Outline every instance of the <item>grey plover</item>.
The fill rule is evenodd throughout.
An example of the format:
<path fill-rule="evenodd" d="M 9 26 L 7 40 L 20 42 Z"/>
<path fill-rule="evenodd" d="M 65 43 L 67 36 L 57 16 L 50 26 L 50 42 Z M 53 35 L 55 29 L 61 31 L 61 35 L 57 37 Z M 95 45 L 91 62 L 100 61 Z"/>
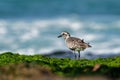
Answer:
<path fill-rule="evenodd" d="M 86 49 L 87 48 L 91 47 L 92 46 L 88 43 L 84 42 L 84 40 L 79 38 L 73 37 L 72 38 L 68 32 L 62 32 L 58 37 L 58 38 L 63 37 L 68 48 L 72 50 L 74 54 L 76 60 L 77 55 L 76 57 L 75 51 L 77 51 L 79 53 L 78 58 L 79 60 L 80 58 L 80 51 L 82 51 Z"/>

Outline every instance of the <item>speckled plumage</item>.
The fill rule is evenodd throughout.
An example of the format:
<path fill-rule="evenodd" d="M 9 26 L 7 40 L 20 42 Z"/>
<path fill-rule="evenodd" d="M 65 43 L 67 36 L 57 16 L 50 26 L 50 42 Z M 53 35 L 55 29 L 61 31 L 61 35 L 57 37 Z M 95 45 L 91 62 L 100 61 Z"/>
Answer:
<path fill-rule="evenodd" d="M 79 59 L 80 57 L 80 51 L 82 51 L 86 49 L 87 48 L 91 47 L 91 45 L 89 45 L 89 43 L 84 42 L 84 40 L 74 37 L 71 37 L 69 33 L 67 32 L 62 32 L 60 36 L 57 37 L 63 37 L 65 40 L 65 44 L 66 42 L 67 47 L 75 52 L 76 51 L 78 51 L 79 55 Z M 75 57 L 76 59 L 76 54 Z"/>

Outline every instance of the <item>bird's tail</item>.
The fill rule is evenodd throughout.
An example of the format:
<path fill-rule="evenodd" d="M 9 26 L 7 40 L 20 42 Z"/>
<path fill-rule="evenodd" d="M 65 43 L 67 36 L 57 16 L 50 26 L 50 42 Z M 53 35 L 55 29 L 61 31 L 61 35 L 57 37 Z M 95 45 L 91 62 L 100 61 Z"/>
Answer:
<path fill-rule="evenodd" d="M 88 46 L 88 47 L 92 47 L 89 43 Z"/>
<path fill-rule="evenodd" d="M 93 47 L 88 43 L 86 43 L 86 47 L 88 48 Z"/>
<path fill-rule="evenodd" d="M 89 44 L 88 42 L 88 47 L 93 47 Z"/>

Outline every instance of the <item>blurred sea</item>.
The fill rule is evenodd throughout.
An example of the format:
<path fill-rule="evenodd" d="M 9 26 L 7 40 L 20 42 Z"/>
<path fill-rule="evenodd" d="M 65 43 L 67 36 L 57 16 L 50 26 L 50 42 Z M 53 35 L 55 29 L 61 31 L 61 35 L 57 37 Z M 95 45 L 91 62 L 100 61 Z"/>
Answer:
<path fill-rule="evenodd" d="M 31 55 L 34 54 L 48 54 L 54 51 L 61 50 L 69 51 L 70 50 L 66 47 L 63 39 L 58 39 L 57 37 L 62 31 L 66 31 L 70 32 L 72 36 L 78 37 L 85 40 L 85 41 L 90 43 L 92 46 L 92 48 L 86 49 L 83 53 L 82 51 L 81 56 L 84 56 L 85 53 L 92 53 L 96 55 L 103 54 L 116 54 L 120 55 L 120 4 L 119 6 L 120 0 L 0 0 L 0 52 L 4 52 L 8 51 L 15 52 L 23 54 Z"/>

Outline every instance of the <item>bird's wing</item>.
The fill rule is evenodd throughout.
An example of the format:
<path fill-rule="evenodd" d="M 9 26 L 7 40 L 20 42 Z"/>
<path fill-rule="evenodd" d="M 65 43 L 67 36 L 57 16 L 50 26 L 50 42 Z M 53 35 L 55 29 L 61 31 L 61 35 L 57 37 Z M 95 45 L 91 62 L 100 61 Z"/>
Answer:
<path fill-rule="evenodd" d="M 71 37 L 72 41 L 76 43 L 74 44 L 83 43 L 85 42 L 83 40 L 79 38 Z"/>
<path fill-rule="evenodd" d="M 84 46 L 83 43 L 85 42 L 81 40 L 81 39 L 73 37 L 69 37 L 71 38 L 68 38 L 66 42 L 68 47 L 70 48 L 74 48 L 72 49 L 79 47 Z"/>

